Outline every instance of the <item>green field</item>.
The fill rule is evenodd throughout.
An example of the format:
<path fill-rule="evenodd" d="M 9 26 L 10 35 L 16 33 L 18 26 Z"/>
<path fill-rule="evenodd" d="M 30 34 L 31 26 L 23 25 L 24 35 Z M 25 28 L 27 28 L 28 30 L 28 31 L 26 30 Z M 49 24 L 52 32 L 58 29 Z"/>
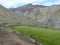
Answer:
<path fill-rule="evenodd" d="M 15 26 L 14 29 L 17 30 L 24 35 L 29 36 L 32 38 L 36 39 L 35 40 L 40 42 L 44 45 L 60 45 L 60 30 L 57 30 L 49 28 L 41 28 L 35 27 L 23 26 Z"/>

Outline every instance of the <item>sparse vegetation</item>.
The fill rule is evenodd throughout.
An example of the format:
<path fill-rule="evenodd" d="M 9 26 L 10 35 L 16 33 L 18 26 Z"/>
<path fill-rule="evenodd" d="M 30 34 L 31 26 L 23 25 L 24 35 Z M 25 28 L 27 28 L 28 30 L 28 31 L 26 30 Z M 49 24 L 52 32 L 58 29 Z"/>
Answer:
<path fill-rule="evenodd" d="M 15 26 L 12 28 L 18 31 L 24 35 L 28 36 L 35 39 L 35 40 L 40 42 L 44 45 L 60 45 L 60 30 L 57 30 L 49 28 L 41 28 L 35 27 L 23 26 Z"/>
<path fill-rule="evenodd" d="M 0 23 L 0 27 L 7 25 L 7 23 Z"/>

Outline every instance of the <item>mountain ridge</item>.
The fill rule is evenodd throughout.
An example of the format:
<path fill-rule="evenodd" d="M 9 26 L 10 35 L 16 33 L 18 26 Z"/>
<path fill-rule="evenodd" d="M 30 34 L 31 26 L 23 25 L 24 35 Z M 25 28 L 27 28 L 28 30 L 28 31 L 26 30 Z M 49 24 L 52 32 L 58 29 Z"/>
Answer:
<path fill-rule="evenodd" d="M 21 25 L 19 24 L 24 25 L 34 26 L 41 27 L 47 27 L 60 29 L 60 5 L 55 5 L 51 6 L 48 6 L 43 8 L 39 7 L 35 9 L 31 10 L 29 10 L 21 14 L 19 13 L 17 13 L 13 11 L 0 6 L 0 22 L 3 23 L 14 24 L 15 23 Z"/>
<path fill-rule="evenodd" d="M 60 15 L 60 5 L 51 5 L 53 6 L 40 7 L 32 9 L 34 10 L 29 10 L 22 14 L 23 15 L 27 17 L 29 19 L 35 20 L 30 22 L 34 22 L 33 25 L 45 27 L 56 28 L 60 28 L 59 20 L 60 18 L 59 13 Z M 17 13 L 17 12 L 16 11 L 16 13 Z M 19 14 L 19 13 L 18 12 L 18 14 Z"/>
<path fill-rule="evenodd" d="M 11 8 L 9 9 L 17 13 L 23 13 L 27 11 L 33 10 L 39 7 L 42 7 L 40 8 L 45 7 L 47 6 L 39 5 L 28 4 L 23 6 L 15 8 Z"/>

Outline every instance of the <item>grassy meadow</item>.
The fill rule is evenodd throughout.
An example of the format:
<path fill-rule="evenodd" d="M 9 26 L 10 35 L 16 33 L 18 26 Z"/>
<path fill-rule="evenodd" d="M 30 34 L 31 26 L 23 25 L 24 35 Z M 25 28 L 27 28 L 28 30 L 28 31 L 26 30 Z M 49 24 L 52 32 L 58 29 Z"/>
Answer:
<path fill-rule="evenodd" d="M 24 35 L 28 36 L 36 40 L 37 41 L 38 41 L 44 45 L 60 45 L 60 30 L 53 29 L 49 28 L 43 28 L 35 27 L 23 26 L 15 26 L 12 28 L 18 31 Z"/>

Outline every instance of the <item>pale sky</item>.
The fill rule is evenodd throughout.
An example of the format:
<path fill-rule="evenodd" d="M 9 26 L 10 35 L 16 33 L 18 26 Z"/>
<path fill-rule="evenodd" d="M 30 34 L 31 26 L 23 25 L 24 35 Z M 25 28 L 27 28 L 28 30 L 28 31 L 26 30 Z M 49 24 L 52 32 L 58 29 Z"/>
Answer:
<path fill-rule="evenodd" d="M 35 5 L 36 4 L 49 6 L 55 4 L 60 4 L 60 0 L 0 0 L 0 4 L 7 8 L 11 8 L 11 7 L 15 8 L 16 7 L 25 5 L 31 3 Z"/>

